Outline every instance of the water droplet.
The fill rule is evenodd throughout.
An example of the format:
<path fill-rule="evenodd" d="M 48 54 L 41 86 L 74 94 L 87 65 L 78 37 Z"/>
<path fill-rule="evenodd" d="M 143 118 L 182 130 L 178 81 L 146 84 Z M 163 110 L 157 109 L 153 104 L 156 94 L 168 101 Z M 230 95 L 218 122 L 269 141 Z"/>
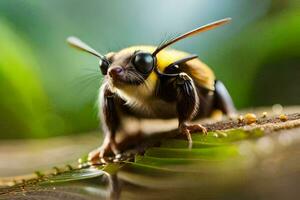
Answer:
<path fill-rule="evenodd" d="M 241 114 L 238 118 L 238 122 L 241 123 L 244 121 L 244 118 Z"/>
<path fill-rule="evenodd" d="M 122 156 L 122 154 L 117 154 L 115 157 L 116 159 L 120 159 Z"/>
<path fill-rule="evenodd" d="M 263 112 L 262 114 L 262 118 L 266 118 L 267 116 L 267 112 Z"/>
<path fill-rule="evenodd" d="M 257 118 L 255 114 L 251 113 L 247 113 L 244 117 L 245 122 L 248 124 L 252 124 L 256 122 L 257 120 Z"/>
<path fill-rule="evenodd" d="M 278 118 L 282 121 L 284 122 L 288 120 L 288 117 L 286 115 L 282 114 L 280 114 Z"/>

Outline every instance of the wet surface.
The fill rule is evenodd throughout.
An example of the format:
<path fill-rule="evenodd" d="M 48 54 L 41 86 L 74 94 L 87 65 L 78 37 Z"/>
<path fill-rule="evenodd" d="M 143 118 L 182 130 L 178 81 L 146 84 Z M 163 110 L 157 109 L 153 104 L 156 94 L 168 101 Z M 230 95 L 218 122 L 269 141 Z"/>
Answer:
<path fill-rule="evenodd" d="M 193 149 L 187 149 L 187 142 L 180 138 L 162 140 L 160 146 L 148 147 L 143 154 L 137 155 L 132 158 L 127 158 L 120 162 L 94 166 L 82 165 L 79 169 L 76 163 L 71 166 L 65 166 L 65 159 L 56 169 L 51 169 L 51 161 L 56 164 L 61 161 L 51 157 L 45 164 L 51 170 L 45 173 L 36 173 L 30 177 L 36 177 L 28 181 L 22 181 L 22 177 L 15 177 L 15 182 L 2 179 L 2 183 L 15 185 L 10 187 L 0 186 L 0 199 L 139 199 L 299 199 L 298 181 L 300 177 L 300 128 L 295 127 L 298 123 L 299 114 L 288 115 L 288 121 L 283 121 L 276 117 L 272 119 L 265 118 L 261 119 L 255 124 L 242 129 L 236 129 L 228 131 L 219 131 L 209 132 L 207 136 L 197 134 L 193 135 Z M 2 159 L 2 170 L 6 165 L 7 174 L 17 173 L 12 166 L 11 171 Z M 20 166 L 24 171 L 31 170 L 35 163 L 26 163 L 31 166 L 26 169 L 26 165 Z M 87 146 L 83 145 L 82 155 L 89 150 Z M 270 128 L 272 122 L 276 123 L 275 129 Z M 74 151 L 74 157 L 81 153 Z M 86 136 L 93 138 L 93 134 Z M 70 159 L 74 162 L 77 158 Z M 70 149 L 78 147 L 74 145 Z M 6 173 L 2 171 L 2 177 Z M 63 143 L 66 149 L 67 144 Z M 234 121 L 230 123 L 240 123 Z M 82 141 L 83 144 L 88 144 Z"/>

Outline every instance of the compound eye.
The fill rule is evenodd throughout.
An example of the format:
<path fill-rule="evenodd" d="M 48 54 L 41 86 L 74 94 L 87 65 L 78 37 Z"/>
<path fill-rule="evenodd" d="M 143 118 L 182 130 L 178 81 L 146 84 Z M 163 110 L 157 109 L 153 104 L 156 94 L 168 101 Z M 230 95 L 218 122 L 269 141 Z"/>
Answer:
<path fill-rule="evenodd" d="M 101 71 L 103 75 L 106 75 L 109 67 L 109 62 L 106 60 L 99 60 L 99 66 Z"/>
<path fill-rule="evenodd" d="M 151 72 L 153 70 L 154 66 L 154 60 L 153 56 L 149 53 L 139 52 L 140 53 L 136 53 L 132 61 L 132 63 L 137 70 L 143 74 L 147 74 Z"/>

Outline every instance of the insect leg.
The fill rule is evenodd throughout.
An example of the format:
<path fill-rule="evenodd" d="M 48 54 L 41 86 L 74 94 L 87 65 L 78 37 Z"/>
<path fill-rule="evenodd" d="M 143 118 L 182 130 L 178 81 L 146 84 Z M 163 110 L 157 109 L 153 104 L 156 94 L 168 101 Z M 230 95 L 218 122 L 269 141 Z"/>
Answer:
<path fill-rule="evenodd" d="M 188 125 L 187 122 L 193 118 L 197 111 L 199 103 L 199 98 L 197 94 L 195 86 L 192 79 L 185 73 L 179 73 L 176 79 L 177 100 L 177 104 L 176 106 L 178 115 L 179 125 L 179 130 L 181 133 L 186 135 L 189 142 L 189 147 L 193 146 L 192 145 L 192 141 L 191 134 L 193 132 L 202 132 L 207 133 L 206 128 L 199 124 L 192 125 Z"/>
<path fill-rule="evenodd" d="M 100 97 L 101 117 L 102 127 L 104 134 L 105 132 L 105 137 L 103 143 L 100 148 L 97 149 L 93 151 L 89 154 L 89 160 L 93 162 L 103 158 L 107 155 L 112 154 L 117 154 L 119 153 L 117 145 L 115 141 L 115 136 L 116 132 L 120 125 L 120 120 L 116 106 L 116 102 L 118 99 L 118 97 L 114 95 L 115 94 L 111 92 L 105 84 L 101 89 Z"/>

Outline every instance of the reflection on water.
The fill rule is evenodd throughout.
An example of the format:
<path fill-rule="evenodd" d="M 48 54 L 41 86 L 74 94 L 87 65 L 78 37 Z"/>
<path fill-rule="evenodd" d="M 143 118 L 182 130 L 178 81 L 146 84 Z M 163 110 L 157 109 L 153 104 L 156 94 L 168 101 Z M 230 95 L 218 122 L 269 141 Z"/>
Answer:
<path fill-rule="evenodd" d="M 299 145 L 300 139 L 300 128 L 297 129 L 282 131 L 275 134 L 265 136 L 255 140 L 248 140 L 236 143 L 235 144 L 236 149 L 238 149 L 239 155 L 224 159 L 211 160 L 204 157 L 197 158 L 193 157 L 182 159 L 167 158 L 165 154 L 158 154 L 153 151 L 147 154 L 143 157 L 137 157 L 135 162 L 129 162 L 121 164 L 113 164 L 106 166 L 106 170 L 112 173 L 105 172 L 95 167 L 91 167 L 74 170 L 48 178 L 34 184 L 25 184 L 25 186 L 17 186 L 7 189 L 0 189 L 1 199 L 115 199 L 295 199 L 300 196 L 298 189 L 298 184 L 300 176 L 300 149 Z M 210 153 L 217 153 L 214 151 L 210 150 Z M 116 168 L 120 170 L 111 170 Z M 201 154 L 198 152 L 197 156 Z"/>

